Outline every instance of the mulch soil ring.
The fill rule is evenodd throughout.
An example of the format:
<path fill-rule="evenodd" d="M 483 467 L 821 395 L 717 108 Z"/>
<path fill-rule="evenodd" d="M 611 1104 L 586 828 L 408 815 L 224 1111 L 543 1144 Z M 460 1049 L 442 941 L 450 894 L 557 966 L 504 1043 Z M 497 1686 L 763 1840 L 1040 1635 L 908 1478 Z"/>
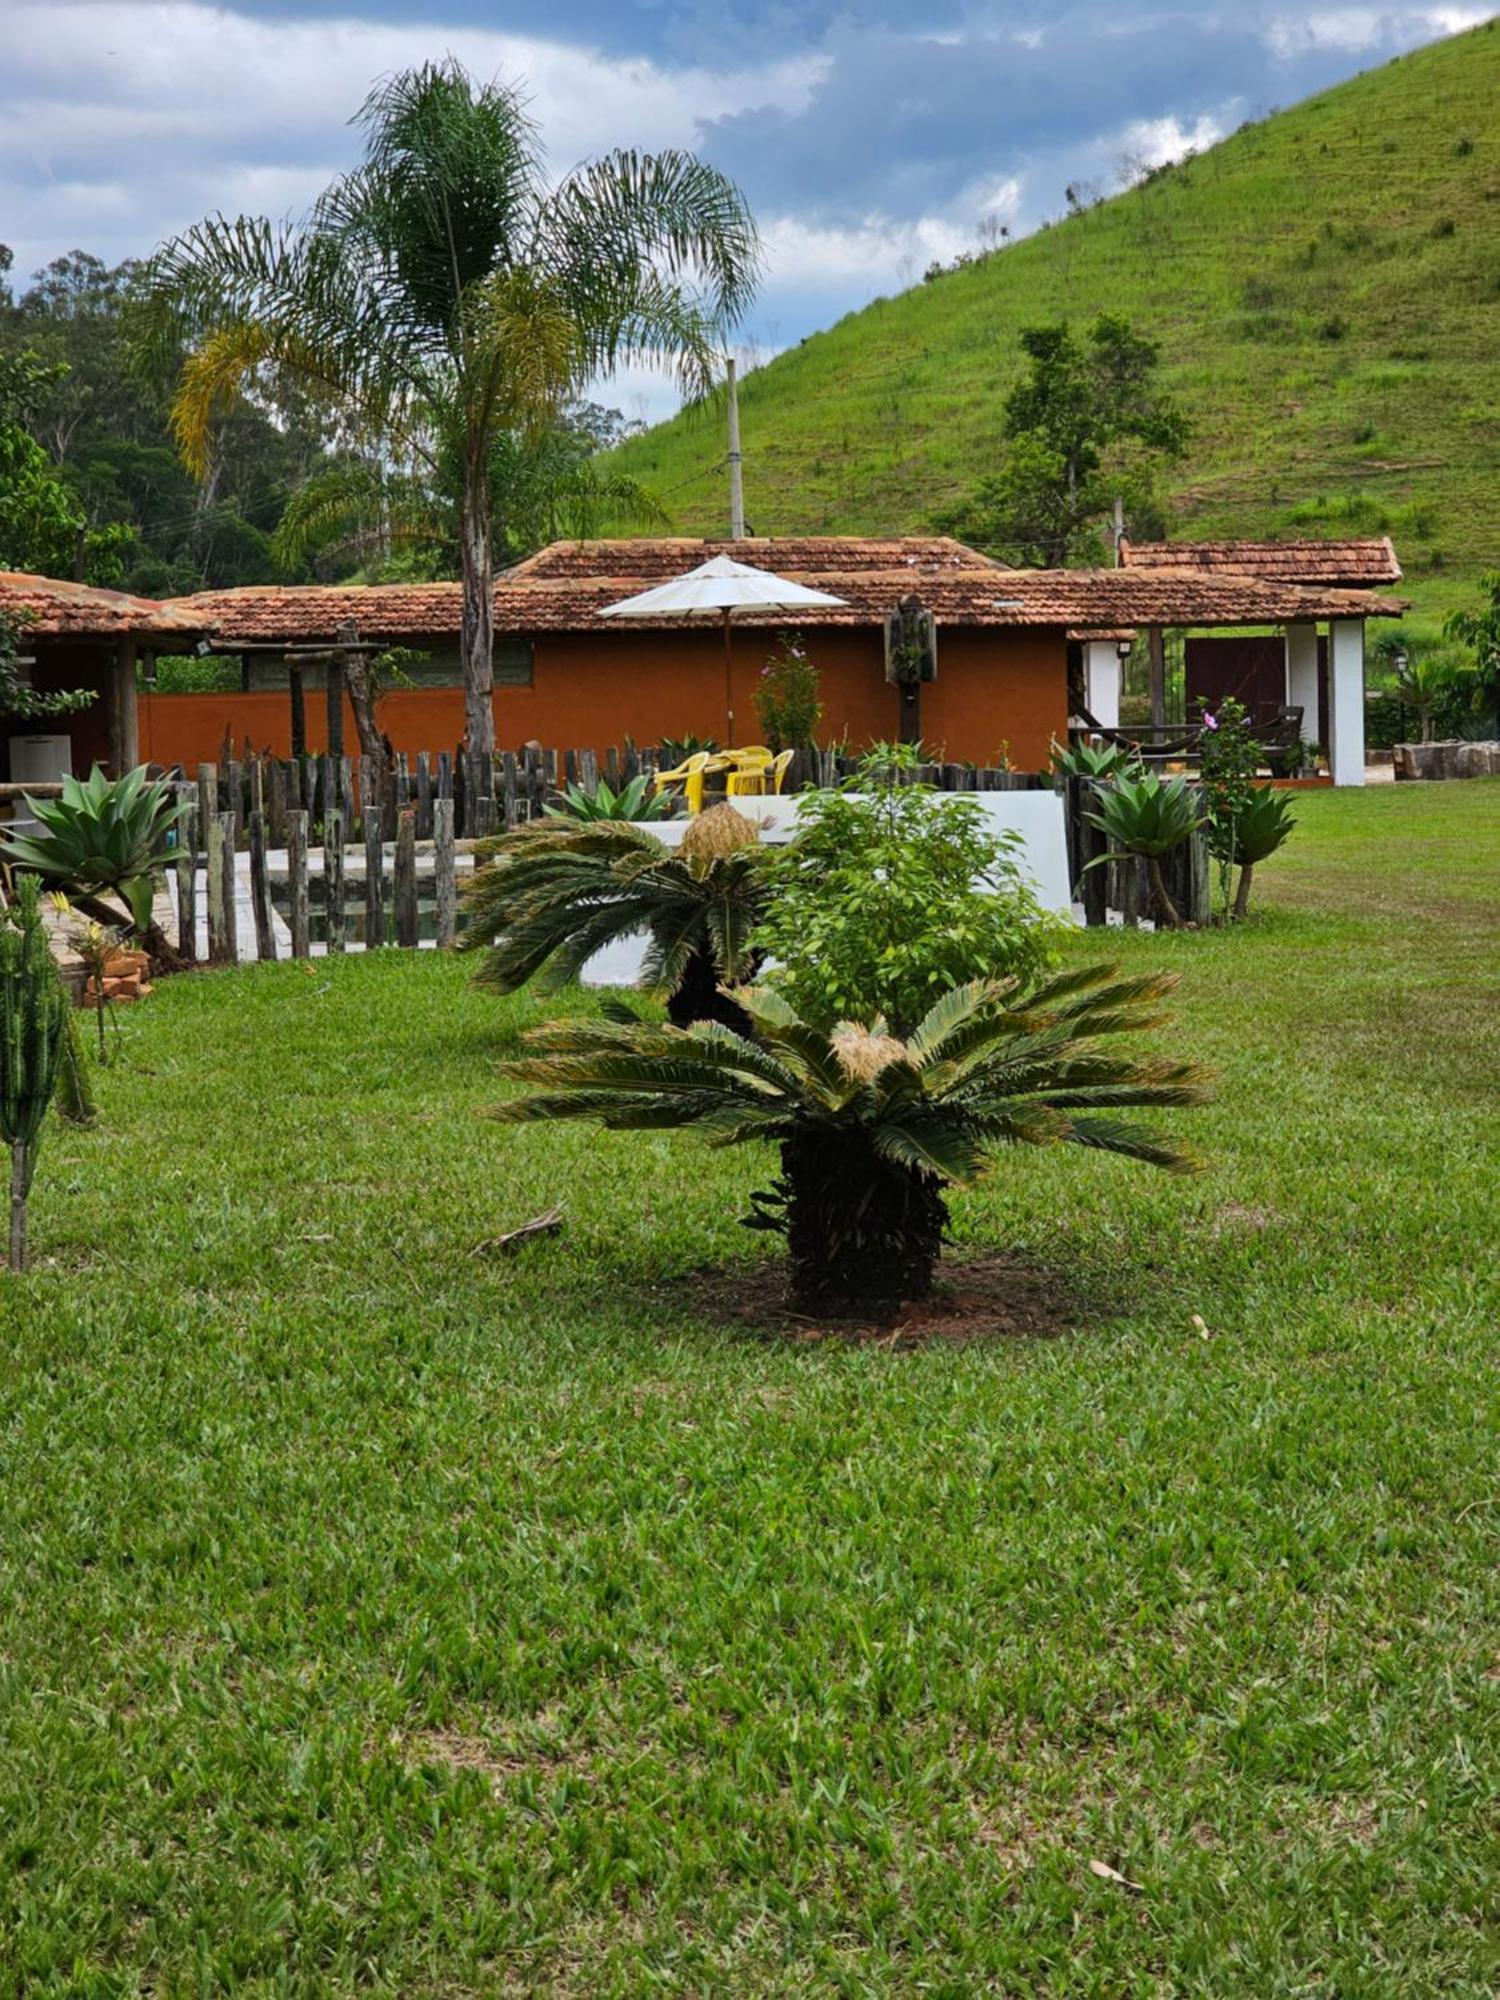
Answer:
<path fill-rule="evenodd" d="M 747 1334 L 799 1343 L 831 1341 L 905 1348 L 941 1343 L 1054 1338 L 1085 1326 L 1099 1311 L 1078 1295 L 1065 1273 L 1007 1253 L 944 1256 L 930 1297 L 904 1305 L 888 1318 L 863 1320 L 809 1314 L 791 1304 L 785 1267 L 780 1261 L 703 1269 L 653 1289 L 662 1301 L 681 1305 L 708 1322 L 742 1328 Z"/>

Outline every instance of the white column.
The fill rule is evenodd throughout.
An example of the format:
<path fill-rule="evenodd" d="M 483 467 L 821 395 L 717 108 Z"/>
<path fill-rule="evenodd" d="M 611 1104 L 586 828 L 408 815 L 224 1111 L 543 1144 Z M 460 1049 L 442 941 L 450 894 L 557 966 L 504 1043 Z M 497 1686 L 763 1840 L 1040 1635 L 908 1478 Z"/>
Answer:
<path fill-rule="evenodd" d="M 1365 779 L 1364 692 L 1364 621 L 1360 619 L 1331 620 L 1329 631 L 1329 767 L 1336 786 L 1364 785 Z"/>
<path fill-rule="evenodd" d="M 1319 682 L 1318 637 L 1316 624 L 1298 623 L 1286 627 L 1286 698 L 1288 705 L 1303 707 L 1302 740 L 1310 744 L 1317 742 L 1319 725 Z"/>
<path fill-rule="evenodd" d="M 1087 707 L 1102 728 L 1116 729 L 1119 725 L 1122 664 L 1115 641 L 1088 641 L 1085 648 L 1085 682 Z"/>

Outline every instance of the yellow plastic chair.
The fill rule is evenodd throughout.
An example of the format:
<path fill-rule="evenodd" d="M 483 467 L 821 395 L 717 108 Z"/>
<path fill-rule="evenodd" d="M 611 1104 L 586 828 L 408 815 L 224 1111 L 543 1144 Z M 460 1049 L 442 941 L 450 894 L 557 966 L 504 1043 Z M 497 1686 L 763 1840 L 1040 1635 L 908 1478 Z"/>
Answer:
<path fill-rule="evenodd" d="M 723 753 L 722 764 L 726 771 L 726 797 L 763 794 L 765 788 L 765 776 L 774 761 L 772 752 L 767 746 L 750 745 L 736 748 Z"/>
<path fill-rule="evenodd" d="M 690 756 L 674 769 L 656 774 L 653 781 L 653 793 L 659 793 L 669 785 L 680 783 L 689 812 L 695 815 L 702 811 L 705 775 L 714 761 L 710 752 L 698 752 Z"/>
<path fill-rule="evenodd" d="M 794 752 L 785 750 L 773 757 L 767 752 L 765 762 L 758 761 L 744 766 L 730 775 L 727 788 L 727 796 L 764 796 L 768 793 L 780 795 Z"/>

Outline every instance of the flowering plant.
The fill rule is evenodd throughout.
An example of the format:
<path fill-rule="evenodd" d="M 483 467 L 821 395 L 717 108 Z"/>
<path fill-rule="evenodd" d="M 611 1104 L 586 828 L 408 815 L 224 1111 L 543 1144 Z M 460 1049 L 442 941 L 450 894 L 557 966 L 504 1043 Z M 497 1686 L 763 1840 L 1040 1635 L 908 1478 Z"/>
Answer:
<path fill-rule="evenodd" d="M 822 715 L 818 672 L 797 633 L 784 634 L 776 650 L 763 666 L 753 697 L 763 739 L 773 751 L 801 748 L 810 743 Z"/>

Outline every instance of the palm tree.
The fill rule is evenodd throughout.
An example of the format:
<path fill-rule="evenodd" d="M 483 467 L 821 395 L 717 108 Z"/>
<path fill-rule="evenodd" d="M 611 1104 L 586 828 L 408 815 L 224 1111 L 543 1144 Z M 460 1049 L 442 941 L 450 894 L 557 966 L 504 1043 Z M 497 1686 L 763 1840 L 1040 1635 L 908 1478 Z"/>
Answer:
<path fill-rule="evenodd" d="M 883 1021 L 815 1028 L 768 988 L 743 989 L 738 996 L 754 1026 L 754 1039 L 712 1022 L 682 1032 L 617 1017 L 556 1023 L 530 1036 L 534 1053 L 501 1065 L 502 1074 L 539 1088 L 498 1108 L 494 1116 L 509 1124 L 589 1117 L 615 1129 L 699 1127 L 719 1146 L 766 1138 L 780 1145 L 781 1174 L 770 1190 L 756 1196 L 748 1224 L 786 1234 L 795 1299 L 815 1311 L 855 1314 L 886 1310 L 928 1292 L 949 1217 L 942 1190 L 974 1179 L 1000 1145 L 1070 1143 L 1117 1153 L 1178 1172 L 1196 1163 L 1182 1150 L 1116 1113 L 1124 1107 L 1192 1104 L 1205 1098 L 1207 1073 L 1190 1064 L 1118 1053 L 1103 1046 L 1105 1036 L 1158 1024 L 1157 1003 L 1175 981 L 1155 975 L 1114 981 L 1112 967 L 1091 967 L 1062 976 L 1021 1000 L 1010 982 L 978 981 L 950 990 L 904 1041 L 886 1033 Z"/>
<path fill-rule="evenodd" d="M 748 1017 L 723 987 L 750 978 L 756 967 L 751 935 L 768 902 L 765 854 L 752 825 L 727 804 L 699 815 L 675 850 L 641 826 L 621 821 L 533 822 L 495 840 L 490 865 L 477 869 L 464 889 L 467 917 L 461 948 L 487 950 L 477 983 L 503 993 L 514 992 L 536 977 L 547 992 L 573 981 L 593 954 L 618 939 L 644 934 L 648 939 L 641 985 L 665 994 L 669 1018 L 679 1026 L 710 1018 L 744 1029 Z"/>
<path fill-rule="evenodd" d="M 493 750 L 492 459 L 497 438 L 541 434 L 584 382 L 630 357 L 672 365 L 689 391 L 710 387 L 728 328 L 754 296 L 759 241 L 743 196 L 724 176 L 686 152 L 613 152 L 548 185 L 535 130 L 517 91 L 499 84 L 477 86 L 453 60 L 399 73 L 374 87 L 357 118 L 367 137 L 363 164 L 329 186 L 300 227 L 212 216 L 158 250 L 146 279 L 146 346 L 165 356 L 189 345 L 174 404 L 174 424 L 185 462 L 200 472 L 209 462 L 216 419 L 258 377 L 290 379 L 317 393 L 342 420 L 348 444 L 440 483 L 456 505 L 463 585 L 462 654 L 469 749 Z"/>

